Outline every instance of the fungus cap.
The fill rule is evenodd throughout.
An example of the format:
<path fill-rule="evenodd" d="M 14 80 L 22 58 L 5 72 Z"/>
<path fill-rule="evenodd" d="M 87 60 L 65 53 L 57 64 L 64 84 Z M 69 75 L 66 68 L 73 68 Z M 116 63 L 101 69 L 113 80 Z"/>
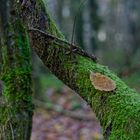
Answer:
<path fill-rule="evenodd" d="M 116 85 L 114 81 L 110 78 L 109 77 L 102 74 L 101 73 L 97 73 L 91 72 L 90 75 L 90 79 L 92 83 L 92 84 L 95 88 L 96 89 L 102 91 L 112 91 L 116 89 Z"/>

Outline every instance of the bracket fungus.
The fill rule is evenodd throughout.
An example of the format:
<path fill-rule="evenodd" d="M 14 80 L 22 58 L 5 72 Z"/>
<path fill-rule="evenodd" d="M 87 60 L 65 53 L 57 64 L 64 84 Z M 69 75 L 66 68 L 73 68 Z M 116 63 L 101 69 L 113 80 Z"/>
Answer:
<path fill-rule="evenodd" d="M 107 91 L 105 92 L 114 91 L 116 89 L 116 85 L 114 81 L 110 78 L 109 77 L 102 74 L 101 73 L 97 73 L 91 72 L 90 75 L 90 79 L 92 83 L 92 84 L 94 87 L 96 89 L 100 91 Z"/>

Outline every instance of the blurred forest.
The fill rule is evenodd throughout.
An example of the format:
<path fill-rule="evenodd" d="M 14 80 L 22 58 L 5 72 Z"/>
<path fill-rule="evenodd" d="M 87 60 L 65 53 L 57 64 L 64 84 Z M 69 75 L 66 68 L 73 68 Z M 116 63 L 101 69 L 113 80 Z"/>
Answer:
<path fill-rule="evenodd" d="M 72 37 L 74 37 L 73 42 L 84 49 L 89 53 L 93 53 L 97 56 L 99 63 L 106 65 L 128 84 L 131 87 L 135 89 L 139 92 L 140 90 L 140 77 L 139 79 L 140 71 L 140 11 L 140 7 L 139 9 L 140 1 L 138 0 L 87 0 L 83 1 L 79 0 L 46 0 L 46 4 L 47 4 L 52 15 L 58 26 L 65 36 L 71 43 Z M 33 66 L 33 70 L 35 94 L 35 103 L 37 107 L 35 113 L 33 121 L 33 125 L 32 140 L 56 140 L 54 139 L 63 140 L 83 140 L 102 139 L 101 129 L 97 120 L 92 112 L 82 99 L 81 99 L 69 89 L 65 86 L 53 76 L 51 74 L 43 65 L 37 56 L 33 52 L 33 62 L 37 62 Z M 84 118 L 85 116 L 78 117 L 72 112 L 80 112 L 80 114 L 88 114 L 88 118 Z M 73 35 L 73 31 L 74 21 L 75 23 L 75 30 Z M 64 133 L 65 128 L 70 131 Z M 43 106 L 45 110 L 39 109 Z M 38 126 L 42 126 L 39 131 Z M 46 110 L 45 106 L 49 106 Z M 75 131 L 77 133 L 74 135 Z"/>

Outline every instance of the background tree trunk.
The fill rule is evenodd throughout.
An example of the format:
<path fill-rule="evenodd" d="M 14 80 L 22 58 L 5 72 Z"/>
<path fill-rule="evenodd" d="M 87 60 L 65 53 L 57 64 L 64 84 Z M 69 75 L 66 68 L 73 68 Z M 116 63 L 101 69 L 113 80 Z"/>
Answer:
<path fill-rule="evenodd" d="M 0 28 L 1 34 L 0 45 L 0 49 L 2 53 L 2 61 L 0 61 L 0 65 L 2 62 L 2 67 L 0 75 L 0 77 L 4 84 L 4 89 L 3 93 L 4 103 L 0 108 L 0 139 L 3 140 L 28 140 L 30 139 L 32 120 L 32 111 L 33 107 L 32 102 L 32 94 L 31 65 L 30 61 L 31 57 L 30 56 L 29 41 L 27 33 L 23 24 L 23 22 L 20 18 L 20 8 L 17 2 L 19 1 L 9 0 L 1 0 L 0 11 Z"/>

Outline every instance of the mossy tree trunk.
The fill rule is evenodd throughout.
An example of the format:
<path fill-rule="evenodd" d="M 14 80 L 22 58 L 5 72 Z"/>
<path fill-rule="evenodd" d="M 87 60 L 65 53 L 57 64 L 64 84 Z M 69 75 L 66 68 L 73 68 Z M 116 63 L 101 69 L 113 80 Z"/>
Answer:
<path fill-rule="evenodd" d="M 30 56 L 29 41 L 27 33 L 23 24 L 23 22 L 20 18 L 20 12 L 17 1 L 11 0 L 1 0 L 0 9 L 0 29 L 1 33 L 0 44 L 0 49 L 2 53 L 2 61 L 0 61 L 2 63 L 2 67 L 0 75 L 0 79 L 3 81 L 4 87 L 3 93 L 4 103 L 0 108 L 0 139 L 3 140 L 28 140 L 30 139 L 32 120 L 32 103 L 31 99 L 32 95 L 31 65 L 30 60 L 31 60 Z"/>
<path fill-rule="evenodd" d="M 136 140 L 140 138 L 140 132 L 139 134 L 140 128 L 140 95 L 130 88 L 114 74 L 106 67 L 94 62 L 90 59 L 73 52 L 68 55 L 67 54 L 68 49 L 68 45 L 57 39 L 50 38 L 37 30 L 31 30 L 30 35 L 32 46 L 35 50 L 38 55 L 44 63 L 52 72 L 54 74 L 67 85 L 72 89 L 76 91 L 92 108 L 96 114 L 103 128 L 104 136 L 105 139 L 114 140 Z M 27 4 L 23 12 L 24 17 L 25 20 L 29 27 L 33 27 L 45 31 L 50 34 L 61 39 L 64 39 L 63 35 L 57 28 L 53 21 L 49 15 L 47 10 L 44 4 L 43 0 L 37 0 L 36 3 L 32 1 L 34 3 Z M 101 92 L 95 89 L 91 83 L 90 78 L 89 80 L 90 71 L 97 72 L 101 73 L 113 79 L 117 86 L 116 90 L 113 92 Z M 29 9 L 33 10 L 29 12 Z M 29 13 L 25 15 L 24 13 Z"/>
<path fill-rule="evenodd" d="M 47 67 L 61 80 L 67 85 L 77 92 L 92 108 L 100 121 L 103 128 L 104 134 L 105 139 L 114 140 L 138 140 L 140 137 L 140 95 L 133 90 L 128 87 L 115 75 L 106 67 L 94 62 L 90 59 L 73 52 L 67 55 L 68 45 L 58 39 L 54 39 L 49 37 L 38 31 L 32 30 L 30 33 L 31 42 L 32 46 L 36 51 L 39 56 Z M 14 37 L 8 36 L 7 32 L 4 34 L 3 39 L 8 40 L 2 44 L 3 48 L 4 56 L 3 54 L 4 65 L 3 69 L 2 78 L 5 87 L 4 92 L 4 96 L 6 100 L 6 108 L 1 108 L 0 113 L 3 114 L 0 118 L 1 126 L 2 130 L 6 128 L 6 140 L 10 139 L 10 135 L 14 137 L 21 140 L 30 133 L 26 133 L 28 129 L 24 128 L 29 126 L 28 124 L 32 113 L 31 110 L 32 107 L 31 102 L 31 95 L 30 97 L 31 90 L 29 87 L 30 83 L 28 78 L 30 77 L 30 62 L 29 64 L 28 40 L 25 34 L 25 31 L 19 18 L 11 15 L 10 22 L 13 23 L 7 26 L 5 31 L 12 31 Z M 23 9 L 21 13 L 24 20 L 29 27 L 37 28 L 62 39 L 65 39 L 60 31 L 59 31 L 49 15 L 47 10 L 42 0 L 32 1 L 28 0 L 28 2 Z M 116 90 L 113 92 L 101 92 L 95 89 L 91 83 L 90 78 L 89 80 L 90 71 L 99 72 L 109 77 L 114 80 L 117 86 Z M 15 1 L 14 7 L 20 6 Z M 15 12 L 13 11 L 10 13 L 15 14 Z M 11 40 L 14 42 L 11 45 Z"/>

